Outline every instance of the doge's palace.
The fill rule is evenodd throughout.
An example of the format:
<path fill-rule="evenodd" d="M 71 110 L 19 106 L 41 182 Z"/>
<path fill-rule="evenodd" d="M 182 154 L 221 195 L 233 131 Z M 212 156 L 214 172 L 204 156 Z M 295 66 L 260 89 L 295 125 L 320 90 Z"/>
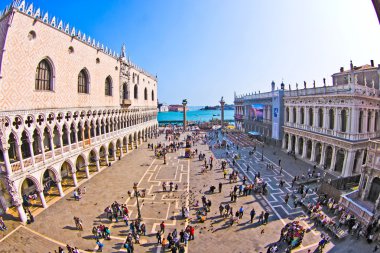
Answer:
<path fill-rule="evenodd" d="M 0 186 L 0 212 L 13 212 L 18 215 L 21 221 L 26 222 L 26 213 L 39 208 L 46 208 L 51 200 L 64 196 L 67 189 L 77 186 L 80 181 L 87 180 L 93 174 L 110 165 L 154 135 L 157 129 L 157 78 L 135 65 L 127 58 L 125 45 L 118 54 L 76 28 L 47 13 L 42 13 L 40 9 L 23 1 L 16 1 L 0 15 Z M 31 200 L 32 206 L 27 208 L 22 204 Z"/>

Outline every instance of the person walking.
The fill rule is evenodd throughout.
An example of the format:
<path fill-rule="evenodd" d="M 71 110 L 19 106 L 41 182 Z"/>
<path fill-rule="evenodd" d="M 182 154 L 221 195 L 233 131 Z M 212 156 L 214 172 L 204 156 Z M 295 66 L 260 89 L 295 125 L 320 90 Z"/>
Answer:
<path fill-rule="evenodd" d="M 165 233 L 165 224 L 163 220 L 160 225 L 160 233 L 163 234 Z"/>
<path fill-rule="evenodd" d="M 98 251 L 97 249 L 98 252 L 102 252 L 104 246 L 105 245 L 98 240 L 100 239 L 97 239 L 96 243 L 98 247 Z"/>
<path fill-rule="evenodd" d="M 259 223 L 263 223 L 264 213 L 264 212 L 263 210 L 259 216 L 259 220 L 258 221 Z"/>
<path fill-rule="evenodd" d="M 162 239 L 160 231 L 157 231 L 156 236 L 157 240 L 157 244 L 161 244 L 162 243 Z"/>
<path fill-rule="evenodd" d="M 264 215 L 264 223 L 267 224 L 268 223 L 269 213 L 267 210 Z"/>
<path fill-rule="evenodd" d="M 255 216 L 255 210 L 253 207 L 252 210 L 250 212 L 250 223 L 253 223 L 253 220 Z"/>
<path fill-rule="evenodd" d="M 285 204 L 288 204 L 289 197 L 289 193 L 288 192 L 284 198 Z"/>
<path fill-rule="evenodd" d="M 242 205 L 239 210 L 239 219 L 242 219 L 244 213 L 244 209 Z"/>

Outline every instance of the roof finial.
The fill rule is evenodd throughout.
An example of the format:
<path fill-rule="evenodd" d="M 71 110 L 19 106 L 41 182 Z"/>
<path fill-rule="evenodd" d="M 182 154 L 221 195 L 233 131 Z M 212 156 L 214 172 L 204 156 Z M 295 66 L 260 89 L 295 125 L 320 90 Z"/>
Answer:
<path fill-rule="evenodd" d="M 126 47 L 124 42 L 122 45 L 121 51 L 121 55 L 119 56 L 123 59 L 126 59 Z"/>

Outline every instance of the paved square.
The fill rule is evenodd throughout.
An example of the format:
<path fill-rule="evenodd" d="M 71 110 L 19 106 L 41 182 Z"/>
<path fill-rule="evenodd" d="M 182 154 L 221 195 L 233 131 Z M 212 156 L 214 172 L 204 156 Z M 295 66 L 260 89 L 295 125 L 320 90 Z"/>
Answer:
<path fill-rule="evenodd" d="M 201 168 L 204 162 L 197 159 L 182 159 L 184 150 L 167 154 L 167 162 L 165 166 L 162 159 L 156 159 L 152 156 L 153 151 L 147 149 L 147 142 L 110 167 L 104 167 L 100 173 L 92 173 L 90 180 L 80 182 L 88 189 L 81 201 L 74 201 L 71 195 L 73 188 L 65 189 L 66 196 L 38 214 L 33 225 L 19 226 L 6 237 L 0 240 L 0 252 L 52 252 L 60 246 L 64 247 L 67 243 L 78 248 L 83 252 L 95 252 L 96 246 L 91 231 L 92 227 L 102 223 L 111 228 L 111 241 L 104 241 L 104 252 L 125 252 L 122 246 L 129 229 L 124 222 L 110 222 L 104 212 L 105 207 L 116 201 L 126 204 L 130 210 L 131 219 L 137 219 L 137 202 L 134 197 L 129 198 L 127 192 L 132 190 L 133 183 L 138 182 L 138 189 L 147 191 L 145 197 L 139 198 L 143 220 L 147 228 L 147 236 L 141 236 L 141 245 L 135 245 L 135 252 L 162 252 L 161 246 L 156 244 L 155 234 L 161 221 L 165 221 L 169 233 L 175 228 L 179 231 L 189 224 L 196 227 L 195 240 L 189 243 L 188 252 L 266 252 L 268 246 L 279 239 L 281 229 L 288 221 L 299 220 L 303 226 L 313 228 L 305 236 L 301 246 L 292 252 L 306 252 L 309 248 L 314 252 L 320 237 L 320 231 L 314 229 L 305 212 L 299 207 L 295 208 L 291 201 L 286 205 L 283 200 L 286 193 L 291 192 L 290 181 L 293 176 L 292 171 L 285 169 L 280 176 L 278 167 L 268 170 L 264 164 L 273 162 L 264 155 L 264 162 L 261 161 L 261 154 L 248 155 L 248 149 L 237 150 L 233 148 L 230 152 L 241 153 L 242 157 L 235 167 L 239 174 L 253 180 L 255 172 L 260 172 L 262 177 L 268 182 L 269 195 L 255 194 L 238 198 L 236 203 L 230 202 L 229 192 L 236 184 L 230 184 L 228 180 L 223 178 L 221 167 L 221 159 L 225 159 L 225 150 L 208 151 L 208 145 L 198 143 L 193 147 L 204 153 L 208 159 L 212 154 L 217 158 L 212 171 L 201 173 Z M 235 213 L 242 205 L 245 209 L 243 217 L 237 225 L 229 226 L 229 220 L 219 216 L 218 207 L 220 203 L 225 204 L 230 203 Z M 213 203 L 205 223 L 197 223 L 196 218 L 196 209 L 193 205 L 197 199 L 200 203 L 203 195 Z M 355 252 L 353 245 L 370 250 L 364 243 L 347 239 L 345 243 L 333 248 L 330 252 Z M 256 217 L 253 223 L 249 223 L 249 212 L 254 207 L 257 215 L 266 210 L 270 211 L 269 224 L 259 225 Z M 182 206 L 186 206 L 190 203 L 191 218 L 188 222 L 182 219 L 180 212 Z M 84 231 L 76 231 L 72 216 L 78 216 L 83 220 Z M 178 191 L 162 191 L 162 182 L 178 184 Z M 223 184 L 221 193 L 209 194 L 208 190 L 212 184 L 218 188 L 219 181 Z M 282 189 L 277 186 L 280 179 L 287 181 Z M 148 142 L 163 142 L 162 136 L 157 140 L 149 140 Z M 289 161 L 283 157 L 284 169 Z M 316 196 L 312 193 L 308 196 L 312 201 Z M 328 248 L 332 248 L 336 242 L 328 243 Z M 247 173 L 247 163 L 251 167 Z M 231 163 L 230 158 L 226 159 Z"/>

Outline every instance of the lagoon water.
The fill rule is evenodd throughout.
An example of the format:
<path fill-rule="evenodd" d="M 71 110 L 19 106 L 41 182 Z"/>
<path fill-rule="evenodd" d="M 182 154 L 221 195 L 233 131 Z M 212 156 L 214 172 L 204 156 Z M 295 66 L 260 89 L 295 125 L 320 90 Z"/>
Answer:
<path fill-rule="evenodd" d="M 190 121 L 197 121 L 204 122 L 209 121 L 213 119 L 220 119 L 221 115 L 220 117 L 221 111 L 219 110 L 201 110 L 199 109 L 203 107 L 189 107 L 189 111 L 187 111 L 187 120 Z M 166 121 L 179 121 L 183 120 L 183 113 L 181 112 L 159 112 L 158 115 L 158 122 Z M 224 116 L 225 120 L 234 120 L 234 110 L 225 110 L 224 112 Z"/>

